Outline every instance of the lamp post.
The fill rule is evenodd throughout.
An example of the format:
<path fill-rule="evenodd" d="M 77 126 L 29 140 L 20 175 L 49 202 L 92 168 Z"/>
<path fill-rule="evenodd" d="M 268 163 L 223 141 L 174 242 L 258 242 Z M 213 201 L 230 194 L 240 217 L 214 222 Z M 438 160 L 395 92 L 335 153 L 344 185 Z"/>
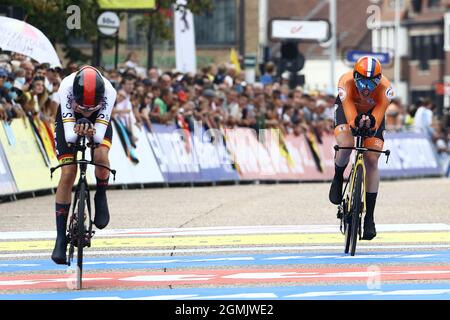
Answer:
<path fill-rule="evenodd" d="M 329 87 L 330 93 L 335 94 L 335 76 L 336 54 L 336 50 L 337 46 L 336 39 L 336 25 L 337 21 L 336 8 L 336 0 L 329 0 L 330 10 L 330 17 L 329 17 L 331 25 L 331 36 L 330 59 L 331 64 L 330 69 L 330 82 Z"/>

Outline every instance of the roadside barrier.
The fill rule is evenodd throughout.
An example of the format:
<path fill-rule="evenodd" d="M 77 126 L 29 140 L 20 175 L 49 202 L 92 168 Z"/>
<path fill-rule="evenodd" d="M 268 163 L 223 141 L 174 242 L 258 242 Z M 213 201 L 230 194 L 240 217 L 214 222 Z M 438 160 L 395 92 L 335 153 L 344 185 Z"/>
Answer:
<path fill-rule="evenodd" d="M 258 133 L 248 128 L 242 128 L 206 131 L 200 127 L 191 132 L 184 129 L 177 129 L 175 125 L 153 125 L 151 132 L 145 128 L 134 126 L 132 131 L 137 139 L 135 148 L 124 144 L 118 133 L 120 128 L 114 122 L 114 131 L 110 157 L 111 167 L 117 170 L 116 181 L 109 180 L 112 185 L 144 184 L 209 183 L 267 181 L 327 181 L 333 178 L 334 170 L 334 137 L 326 134 L 319 138 L 309 134 L 282 136 L 279 131 L 272 129 L 262 130 Z M 29 119 L 15 119 L 9 125 L 1 120 L 0 137 L 0 196 L 55 188 L 60 178 L 57 172 L 51 181 L 49 167 L 57 164 L 55 153 L 47 146 L 53 138 L 50 130 L 39 130 L 43 125 L 35 122 L 32 126 Z M 379 163 L 381 177 L 391 179 L 413 177 L 441 176 L 443 171 L 439 163 L 433 144 L 424 134 L 410 132 L 385 134 L 385 148 L 392 150 L 388 165 L 382 156 Z M 89 170 L 89 183 L 95 183 L 94 168 Z M 36 131 L 41 135 L 39 140 Z"/>

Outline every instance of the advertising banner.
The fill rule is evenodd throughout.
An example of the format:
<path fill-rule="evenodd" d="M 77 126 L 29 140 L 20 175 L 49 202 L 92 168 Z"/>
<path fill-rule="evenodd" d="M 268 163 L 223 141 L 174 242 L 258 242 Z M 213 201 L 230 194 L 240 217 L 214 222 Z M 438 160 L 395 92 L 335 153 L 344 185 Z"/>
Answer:
<path fill-rule="evenodd" d="M 125 151 L 118 133 L 118 129 L 115 122 L 113 124 L 113 136 L 111 148 L 109 154 L 110 164 L 111 168 L 117 171 L 115 182 L 110 175 L 109 183 L 117 185 L 122 184 L 149 183 L 159 183 L 164 181 L 163 177 L 161 173 L 150 145 L 147 140 L 146 131 L 144 128 L 133 127 L 133 134 L 137 137 L 136 147 L 133 151 L 137 159 L 140 159 L 137 163 L 131 160 Z M 95 181 L 94 168 L 91 166 L 90 170 L 92 181 Z"/>
<path fill-rule="evenodd" d="M 150 143 L 160 169 L 165 181 L 170 182 L 190 182 L 201 181 L 201 176 L 199 162 L 196 157 L 191 136 L 183 134 L 182 130 L 177 130 L 176 125 L 164 125 L 154 124 L 152 127 L 153 133 L 147 133 L 147 138 Z"/>
<path fill-rule="evenodd" d="M 3 195 L 15 193 L 17 191 L 13 177 L 9 169 L 9 167 L 3 150 L 1 140 L 0 142 L 0 195 Z"/>
<path fill-rule="evenodd" d="M 17 186 L 18 192 L 31 191 L 56 187 L 60 175 L 59 170 L 55 172 L 53 180 L 50 179 L 50 171 L 44 160 L 36 142 L 32 127 L 28 119 L 14 119 L 11 124 L 11 128 L 15 138 L 15 145 L 10 145 L 4 130 L 0 130 L 0 140 L 10 168 Z M 57 165 L 57 159 L 51 159 L 51 165 Z"/>
<path fill-rule="evenodd" d="M 381 177 L 403 177 L 420 176 L 441 175 L 441 170 L 437 156 L 432 143 L 426 135 L 422 133 L 409 132 L 397 133 L 391 133 L 387 132 L 385 135 L 385 141 L 384 148 L 389 149 L 391 153 L 388 164 L 386 164 L 385 157 L 382 155 L 379 162 L 380 173 Z"/>
<path fill-rule="evenodd" d="M 122 11 L 133 10 L 153 10 L 157 8 L 157 0 L 98 0 L 99 7 L 103 10 L 109 9 L 110 10 L 118 10 Z"/>
<path fill-rule="evenodd" d="M 259 142 L 255 131 L 247 128 L 235 128 L 225 130 L 226 144 L 231 153 L 237 170 L 241 179 L 248 180 L 258 179 L 263 180 L 271 180 L 275 179 L 276 171 L 274 167 L 269 153 L 265 147 Z"/>
<path fill-rule="evenodd" d="M 202 127 L 196 127 L 192 136 L 193 144 L 196 155 L 196 159 L 198 159 L 200 168 L 201 178 L 202 181 L 230 181 L 239 180 L 239 176 L 232 166 L 232 159 L 225 147 L 222 134 L 218 131 L 212 130 L 205 131 Z"/>
<path fill-rule="evenodd" d="M 334 174 L 334 140 L 333 136 L 324 135 L 320 142 L 315 139 L 309 138 L 305 135 L 301 135 L 297 136 L 293 135 L 287 135 L 285 138 L 287 148 L 294 162 L 296 170 L 295 180 L 327 180 L 332 178 Z"/>
<path fill-rule="evenodd" d="M 303 135 L 296 136 L 292 135 L 283 136 L 279 130 L 270 129 L 266 130 L 260 130 L 256 137 L 256 131 L 245 128 L 239 128 L 231 130 L 227 130 L 227 146 L 232 152 L 234 160 L 239 173 L 242 179 L 275 180 L 326 180 L 331 179 L 334 173 L 334 161 L 333 136 L 323 136 L 321 142 L 314 138 Z"/>

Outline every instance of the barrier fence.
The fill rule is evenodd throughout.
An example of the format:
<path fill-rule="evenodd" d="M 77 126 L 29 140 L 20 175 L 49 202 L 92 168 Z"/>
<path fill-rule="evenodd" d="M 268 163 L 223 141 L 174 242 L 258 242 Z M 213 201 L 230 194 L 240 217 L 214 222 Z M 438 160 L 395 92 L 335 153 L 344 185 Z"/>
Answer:
<path fill-rule="evenodd" d="M 197 124 L 192 132 L 169 125 L 154 124 L 151 131 L 143 127 L 133 126 L 132 131 L 137 140 L 134 146 L 130 138 L 129 131 L 116 119 L 113 123 L 114 132 L 110 154 L 111 167 L 117 170 L 116 181 L 110 180 L 111 184 L 120 185 L 132 184 L 213 183 L 229 181 L 324 181 L 332 179 L 334 172 L 334 137 L 330 135 L 317 136 L 313 134 L 291 135 L 283 136 L 278 130 L 268 129 L 257 132 L 248 128 L 242 128 L 218 130 L 206 130 Z M 0 139 L 0 195 L 6 195 L 55 188 L 59 180 L 58 172 L 51 181 L 49 168 L 58 164 L 54 150 L 52 130 L 37 119 L 15 119 L 9 124 L 1 120 Z M 420 176 L 437 176 L 448 175 L 448 170 L 441 168 L 433 144 L 423 133 L 391 133 L 385 133 L 385 148 L 392 150 L 388 165 L 382 155 L 379 163 L 381 178 L 400 178 Z M 94 168 L 89 168 L 89 183 L 95 182 Z"/>

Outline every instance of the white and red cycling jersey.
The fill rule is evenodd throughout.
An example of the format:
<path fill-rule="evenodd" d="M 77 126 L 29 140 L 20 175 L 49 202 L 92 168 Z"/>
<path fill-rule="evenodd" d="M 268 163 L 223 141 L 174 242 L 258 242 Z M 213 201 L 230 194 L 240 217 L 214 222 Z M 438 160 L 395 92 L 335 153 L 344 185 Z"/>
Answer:
<path fill-rule="evenodd" d="M 74 98 L 73 91 L 73 84 L 75 76 L 77 72 L 74 72 L 62 80 L 58 92 L 60 100 L 60 107 L 64 130 L 64 134 L 66 142 L 71 143 L 75 143 L 77 139 L 77 135 L 74 131 L 76 120 L 83 117 L 81 113 L 75 111 L 77 105 Z M 102 108 L 92 114 L 96 114 L 94 127 L 96 132 L 93 138 L 95 143 L 102 143 L 108 126 L 110 122 L 111 115 L 115 102 L 117 93 L 115 89 L 112 85 L 109 80 L 102 76 L 105 86 L 105 93 L 100 103 Z"/>

